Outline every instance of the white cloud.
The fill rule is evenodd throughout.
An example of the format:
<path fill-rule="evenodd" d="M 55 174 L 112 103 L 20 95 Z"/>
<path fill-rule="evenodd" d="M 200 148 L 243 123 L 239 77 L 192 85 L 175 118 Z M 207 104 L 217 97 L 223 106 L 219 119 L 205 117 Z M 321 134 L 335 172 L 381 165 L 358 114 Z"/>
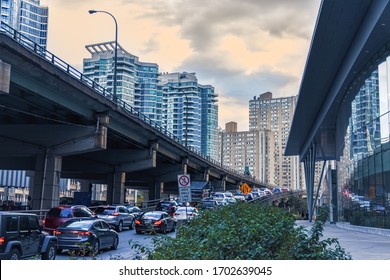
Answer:
<path fill-rule="evenodd" d="M 92 9 L 109 11 L 116 17 L 119 27 L 119 43 L 129 52 L 139 57 L 141 61 L 158 63 L 161 71 L 179 71 L 196 72 L 200 83 L 213 85 L 220 94 L 219 100 L 220 120 L 224 120 L 233 105 L 247 111 L 249 99 L 266 91 L 271 91 L 276 96 L 291 96 L 297 94 L 315 22 L 320 0 L 196 0 L 111 0 L 81 1 L 41 0 L 41 3 L 49 6 L 49 50 L 73 65 L 81 65 L 82 59 L 88 55 L 83 46 L 88 44 L 111 40 L 113 36 L 113 21 L 106 15 L 89 15 L 87 10 Z M 248 123 L 248 114 L 244 114 L 246 119 Z M 243 130 L 247 127 L 239 124 Z"/>

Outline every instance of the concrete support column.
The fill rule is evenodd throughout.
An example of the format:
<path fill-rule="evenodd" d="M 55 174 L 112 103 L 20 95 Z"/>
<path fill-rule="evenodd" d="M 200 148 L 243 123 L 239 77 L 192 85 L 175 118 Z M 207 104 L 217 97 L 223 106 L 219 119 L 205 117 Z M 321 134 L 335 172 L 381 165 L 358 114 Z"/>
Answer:
<path fill-rule="evenodd" d="M 151 200 L 160 199 L 164 189 L 164 182 L 162 182 L 157 180 L 154 182 L 154 186 L 149 191 L 149 200 Z"/>
<path fill-rule="evenodd" d="M 311 147 L 309 149 L 305 159 L 304 160 L 305 177 L 306 187 L 307 198 L 308 214 L 309 222 L 312 222 L 313 214 L 314 202 L 313 198 L 314 190 L 314 185 L 315 165 L 316 147 L 315 143 L 312 143 Z"/>
<path fill-rule="evenodd" d="M 83 192 L 92 192 L 93 185 L 91 181 L 87 180 L 78 180 L 80 183 L 80 191 Z"/>
<path fill-rule="evenodd" d="M 125 202 L 125 185 L 124 187 L 125 181 L 126 173 L 120 172 L 115 172 L 111 174 L 109 174 L 107 190 L 107 203 L 110 204 L 124 204 Z"/>
<path fill-rule="evenodd" d="M 0 60 L 0 95 L 3 94 L 9 94 L 10 86 L 10 77 L 11 67 L 9 64 L 5 63 Z"/>
<path fill-rule="evenodd" d="M 32 184 L 32 188 L 30 188 L 31 206 L 34 210 L 44 209 L 48 209 L 54 206 L 59 205 L 59 186 L 62 163 L 62 157 L 54 155 L 48 155 L 46 156 L 38 156 L 36 159 L 36 165 L 34 174 L 34 178 Z"/>
<path fill-rule="evenodd" d="M 222 191 L 226 191 L 226 177 L 223 177 L 223 178 L 221 182 L 220 189 L 221 187 Z"/>

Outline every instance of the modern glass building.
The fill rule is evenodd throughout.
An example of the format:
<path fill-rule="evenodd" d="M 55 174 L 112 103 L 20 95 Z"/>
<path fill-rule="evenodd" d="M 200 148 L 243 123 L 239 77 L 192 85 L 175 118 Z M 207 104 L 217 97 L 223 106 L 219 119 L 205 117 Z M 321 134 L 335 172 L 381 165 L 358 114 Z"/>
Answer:
<path fill-rule="evenodd" d="M 141 62 L 138 57 L 130 54 L 118 44 L 117 63 L 117 80 L 116 95 L 125 102 L 160 126 L 165 128 L 180 140 L 184 145 L 200 151 L 204 155 L 218 160 L 218 113 L 217 96 L 213 86 L 199 84 L 195 73 L 158 73 L 159 67 L 156 63 Z M 114 70 L 115 66 L 114 59 L 115 41 L 87 45 L 86 49 L 91 53 L 91 58 L 85 58 L 83 62 L 83 71 L 84 75 L 109 91 L 113 91 Z"/>
<path fill-rule="evenodd" d="M 9 25 L 16 30 L 20 32 L 25 36 L 39 45 L 45 49 L 47 45 L 48 19 L 48 7 L 40 5 L 40 0 L 1 0 L 1 21 Z"/>
<path fill-rule="evenodd" d="M 141 62 L 138 57 L 129 53 L 118 44 L 117 61 L 117 82 L 116 93 L 117 97 L 121 99 L 127 103 L 159 125 L 162 125 L 162 92 L 157 90 L 158 74 L 159 67 L 156 63 Z M 115 41 L 88 45 L 87 44 L 86 48 L 92 56 L 89 58 L 85 58 L 83 64 L 83 73 L 89 78 L 93 80 L 98 84 L 112 92 L 114 87 L 114 72 L 115 66 L 114 59 Z"/>
<path fill-rule="evenodd" d="M 215 160 L 218 160 L 218 108 L 215 90 L 212 86 L 199 84 L 195 73 L 190 73 L 184 72 L 182 73 L 162 73 L 159 78 L 159 86 L 163 93 L 163 126 L 181 140 L 187 146 L 195 149 Z"/>
<path fill-rule="evenodd" d="M 198 85 L 198 80 L 194 73 L 185 73 L 162 73 L 159 78 L 160 85 L 163 91 L 163 126 L 181 140 L 185 146 L 191 147 L 201 152 L 201 108 L 202 102 L 200 92 Z"/>
<path fill-rule="evenodd" d="M 338 193 L 339 197 L 338 212 L 339 220 L 349 222 L 354 225 L 366 226 L 382 228 L 390 228 L 390 144 L 389 140 L 390 116 L 389 65 L 389 58 L 384 64 L 379 65 L 379 69 L 375 69 L 365 81 L 351 104 L 351 115 L 344 141 L 340 154 L 340 159 L 337 163 L 338 171 Z"/>
<path fill-rule="evenodd" d="M 201 149 L 202 153 L 210 157 L 215 160 L 219 159 L 218 158 L 218 110 L 217 99 L 218 95 L 215 93 L 215 89 L 210 85 L 199 85 L 199 88 L 202 102 L 201 103 L 201 132 Z"/>

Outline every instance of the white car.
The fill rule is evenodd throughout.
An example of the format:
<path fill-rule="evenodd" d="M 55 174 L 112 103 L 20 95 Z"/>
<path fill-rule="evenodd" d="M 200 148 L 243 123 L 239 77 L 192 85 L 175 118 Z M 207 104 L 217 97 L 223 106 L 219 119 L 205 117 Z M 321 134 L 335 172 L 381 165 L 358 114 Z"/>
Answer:
<path fill-rule="evenodd" d="M 216 201 L 220 201 L 219 202 L 227 198 L 225 193 L 221 192 L 217 192 L 213 195 L 213 199 Z"/>
<path fill-rule="evenodd" d="M 194 207 L 178 207 L 174 214 L 174 218 L 177 220 L 189 220 L 194 218 L 198 216 L 199 215 L 198 210 Z"/>

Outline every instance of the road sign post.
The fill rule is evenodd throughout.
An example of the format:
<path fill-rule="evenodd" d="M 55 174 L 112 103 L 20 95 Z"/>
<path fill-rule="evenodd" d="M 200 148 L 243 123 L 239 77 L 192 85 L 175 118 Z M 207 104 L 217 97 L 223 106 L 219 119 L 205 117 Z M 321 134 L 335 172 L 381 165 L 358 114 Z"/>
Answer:
<path fill-rule="evenodd" d="M 190 175 L 188 174 L 181 174 L 183 175 L 178 175 L 178 180 L 179 194 L 181 202 L 182 202 L 186 203 L 191 201 L 191 190 L 190 185 L 191 187 Z"/>

